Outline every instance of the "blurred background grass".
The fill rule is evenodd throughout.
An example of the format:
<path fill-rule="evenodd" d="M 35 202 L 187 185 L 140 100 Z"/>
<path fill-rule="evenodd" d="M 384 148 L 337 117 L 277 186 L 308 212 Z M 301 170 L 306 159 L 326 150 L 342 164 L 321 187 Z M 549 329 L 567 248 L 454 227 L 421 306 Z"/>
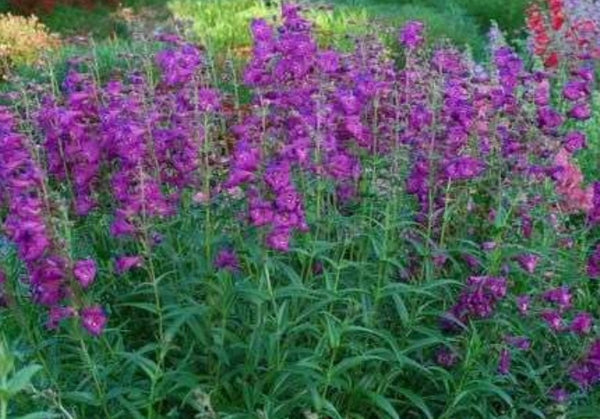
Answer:
<path fill-rule="evenodd" d="M 111 65 L 121 61 L 118 57 L 132 48 L 136 48 L 132 28 L 138 23 L 147 24 L 146 35 L 150 39 L 153 29 L 164 27 L 167 21 L 181 20 L 187 23 L 189 35 L 217 55 L 242 59 L 248 54 L 251 41 L 249 26 L 251 19 L 258 16 L 270 19 L 277 15 L 278 3 L 282 0 L 122 0 L 119 7 L 114 6 L 115 0 L 94 0 L 96 5 L 91 8 L 82 8 L 66 4 L 66 0 L 56 0 L 56 5 L 49 14 L 39 8 L 39 18 L 51 32 L 58 33 L 64 40 L 65 50 L 56 55 L 57 62 L 78 51 L 78 47 L 73 45 L 72 38 L 82 36 L 94 43 L 106 65 L 100 65 L 101 70 L 110 71 Z M 477 60 L 486 60 L 486 36 L 493 18 L 507 34 L 509 39 L 519 39 L 525 18 L 525 11 L 528 0 L 299 0 L 313 6 L 308 17 L 315 23 L 319 42 L 324 45 L 332 44 L 339 48 L 353 47 L 351 35 L 375 34 L 390 47 L 397 48 L 396 39 L 399 27 L 409 20 L 421 20 L 426 24 L 428 42 L 433 43 L 446 39 L 462 48 L 469 48 Z M 0 13 L 15 12 L 9 0 L 0 0 Z M 34 76 L 35 70 L 21 68 L 17 71 L 23 75 Z"/>

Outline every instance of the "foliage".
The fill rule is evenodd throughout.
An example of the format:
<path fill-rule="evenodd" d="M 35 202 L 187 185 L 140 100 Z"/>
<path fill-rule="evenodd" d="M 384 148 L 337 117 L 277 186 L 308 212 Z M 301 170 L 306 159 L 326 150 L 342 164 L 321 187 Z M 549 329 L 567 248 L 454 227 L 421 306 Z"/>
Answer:
<path fill-rule="evenodd" d="M 411 20 L 381 39 L 370 29 L 347 38 L 322 32 L 330 24 L 335 35 L 351 22 L 329 10 L 308 10 L 287 4 L 275 18 L 252 20 L 247 41 L 251 43 L 241 75 L 233 61 L 213 62 L 210 44 L 204 48 L 177 35 L 160 33 L 156 43 L 115 42 L 79 56 L 80 48 L 65 52 L 63 65 L 50 67 L 33 83 L 26 78 L 15 79 L 16 90 L 3 95 L 0 110 L 0 326 L 12 345 L 0 345 L 0 378 L 5 384 L 25 375 L 27 392 L 0 393 L 5 416 L 16 417 L 40 410 L 67 417 L 198 418 L 525 418 L 594 417 L 600 406 L 600 345 L 598 324 L 600 264 L 600 184 L 594 160 L 598 153 L 594 61 L 573 51 L 546 72 L 542 57 L 520 57 L 494 26 L 490 35 L 488 62 L 479 63 L 467 52 L 445 42 L 426 42 L 431 33 L 422 22 Z M 226 30 L 203 35 L 223 48 L 236 48 L 232 35 Z M 2 361 L 8 352 L 20 355 L 21 374 Z M 430 13 L 410 5 L 404 11 Z"/>
<path fill-rule="evenodd" d="M 51 51 L 56 48 L 59 44 L 58 38 L 49 32 L 45 26 L 39 22 L 37 18 L 33 16 L 28 18 L 11 15 L 10 13 L 0 15 L 0 73 L 3 77 L 13 66 L 24 65 L 32 65 L 41 59 L 43 54 Z"/>

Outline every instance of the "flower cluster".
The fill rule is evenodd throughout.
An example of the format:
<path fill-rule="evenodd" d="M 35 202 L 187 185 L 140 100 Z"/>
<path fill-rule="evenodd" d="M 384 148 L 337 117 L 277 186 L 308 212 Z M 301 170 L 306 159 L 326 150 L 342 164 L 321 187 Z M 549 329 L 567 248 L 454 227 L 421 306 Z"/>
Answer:
<path fill-rule="evenodd" d="M 448 319 L 454 319 L 464 323 L 471 319 L 478 319 L 487 318 L 491 316 L 496 308 L 496 304 L 506 296 L 507 290 L 507 279 L 502 277 L 478 276 L 468 277 L 466 285 L 467 287 L 460 296 L 458 301 L 450 311 Z M 445 322 L 445 326 L 454 329 L 452 324 Z"/>
<path fill-rule="evenodd" d="M 589 348 L 584 359 L 572 367 L 570 371 L 570 378 L 583 388 L 588 388 L 599 383 L 600 383 L 600 341 L 596 340 Z"/>
<path fill-rule="evenodd" d="M 4 193 L 0 197 L 7 207 L 8 213 L 4 225 L 4 229 L 8 237 L 17 247 L 19 256 L 28 270 L 32 297 L 35 302 L 49 308 L 50 312 L 47 325 L 51 328 L 56 327 L 61 319 L 73 316 L 77 313 L 77 309 L 62 306 L 63 302 L 70 299 L 74 292 L 70 283 L 72 278 L 76 279 L 85 289 L 95 280 L 96 271 L 95 262 L 91 260 L 79 261 L 72 267 L 69 259 L 58 250 L 56 238 L 51 230 L 48 219 L 51 210 L 48 196 L 44 193 L 46 174 L 38 163 L 32 151 L 34 145 L 28 142 L 27 137 L 19 133 L 15 116 L 7 108 L 0 108 L 0 185 Z M 80 313 L 83 327 L 95 335 L 104 326 L 105 320 L 97 322 L 95 327 L 91 330 L 87 321 L 86 307 Z"/>

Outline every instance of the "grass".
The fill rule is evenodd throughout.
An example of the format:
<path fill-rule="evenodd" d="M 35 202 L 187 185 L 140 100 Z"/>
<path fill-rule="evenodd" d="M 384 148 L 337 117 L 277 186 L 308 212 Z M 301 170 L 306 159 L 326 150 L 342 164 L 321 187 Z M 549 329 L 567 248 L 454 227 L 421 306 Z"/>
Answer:
<path fill-rule="evenodd" d="M 40 19 L 51 31 L 56 32 L 64 36 L 88 35 L 98 40 L 117 37 L 124 38 L 129 35 L 127 24 L 116 14 L 114 9 L 104 6 L 97 6 L 91 10 L 83 9 L 67 5 L 59 5 L 49 14 L 41 14 Z M 157 21 L 166 19 L 168 15 L 167 4 L 166 0 L 122 0 L 121 5 L 127 8 L 132 8 L 135 12 L 145 9 L 151 9 L 155 12 Z M 6 0 L 0 0 L 0 13 L 5 13 L 11 11 Z"/>

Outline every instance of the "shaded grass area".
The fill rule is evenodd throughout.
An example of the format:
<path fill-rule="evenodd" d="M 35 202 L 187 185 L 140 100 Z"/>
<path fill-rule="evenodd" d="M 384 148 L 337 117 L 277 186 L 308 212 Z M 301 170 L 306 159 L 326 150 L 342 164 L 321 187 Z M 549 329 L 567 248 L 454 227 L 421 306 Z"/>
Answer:
<path fill-rule="evenodd" d="M 89 35 L 99 40 L 111 37 L 114 38 L 118 37 L 123 38 L 129 36 L 128 28 L 124 20 L 116 14 L 114 9 L 106 6 L 97 6 L 91 10 L 65 5 L 57 5 L 51 14 L 40 14 L 39 18 L 51 31 L 56 32 L 64 36 Z M 165 19 L 170 15 L 167 6 L 168 0 L 122 0 L 121 5 L 125 8 L 131 8 L 135 13 L 144 8 L 150 8 L 155 12 L 157 20 Z M 6 0 L 0 0 L 0 13 L 12 12 Z"/>
<path fill-rule="evenodd" d="M 306 14 L 315 25 L 320 44 L 332 44 L 339 48 L 344 48 L 352 45 L 347 35 L 377 34 L 390 47 L 396 44 L 397 29 L 409 20 L 422 20 L 428 28 L 428 39 L 433 40 L 447 39 L 462 47 L 469 45 L 477 57 L 481 57 L 485 50 L 485 35 L 475 18 L 467 14 L 458 4 L 450 3 L 443 7 L 437 7 L 426 0 L 417 2 L 397 1 L 338 0 L 333 2 L 324 0 L 305 1 L 314 7 Z M 251 42 L 249 26 L 252 17 L 262 17 L 267 19 L 276 14 L 278 1 L 254 0 L 237 0 L 233 2 L 226 0 L 172 0 L 168 6 L 176 17 L 188 19 L 192 22 L 192 33 L 199 41 L 215 50 L 237 49 L 249 46 Z"/>

